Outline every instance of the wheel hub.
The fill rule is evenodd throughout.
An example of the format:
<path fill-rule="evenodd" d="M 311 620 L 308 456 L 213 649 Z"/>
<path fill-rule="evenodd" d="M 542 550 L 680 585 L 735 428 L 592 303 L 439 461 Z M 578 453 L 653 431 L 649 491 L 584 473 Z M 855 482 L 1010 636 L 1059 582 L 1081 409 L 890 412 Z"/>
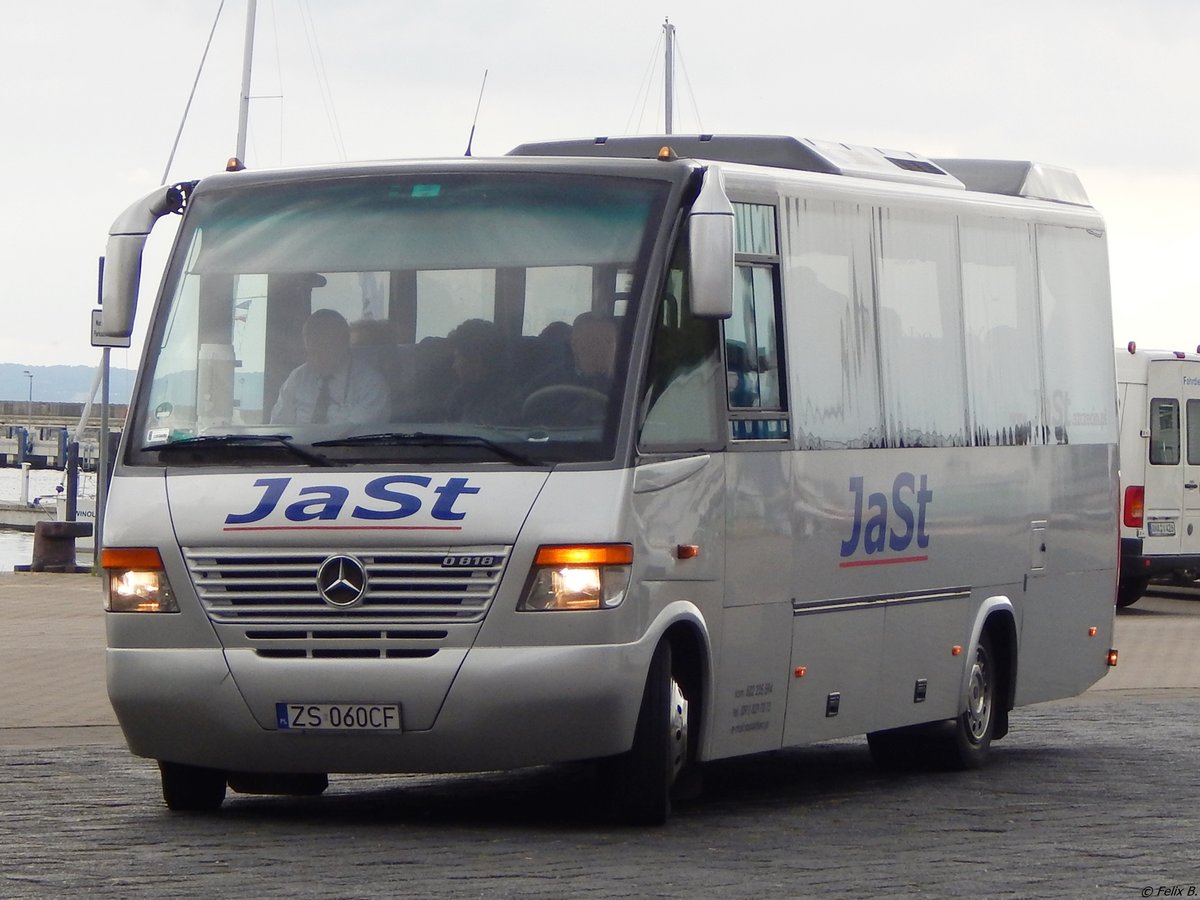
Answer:
<path fill-rule="evenodd" d="M 673 782 L 685 765 L 688 752 L 688 702 L 677 680 L 673 676 L 670 680 L 670 699 L 671 707 L 669 719 L 669 743 L 671 759 L 671 781 Z"/>

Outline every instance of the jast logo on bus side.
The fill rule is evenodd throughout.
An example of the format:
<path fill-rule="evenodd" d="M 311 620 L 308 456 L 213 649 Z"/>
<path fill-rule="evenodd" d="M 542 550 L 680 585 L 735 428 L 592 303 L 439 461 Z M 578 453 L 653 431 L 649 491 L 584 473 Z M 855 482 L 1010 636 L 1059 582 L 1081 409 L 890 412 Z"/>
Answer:
<path fill-rule="evenodd" d="M 364 500 L 373 502 L 355 502 L 349 514 L 352 519 L 378 522 L 409 518 L 423 509 L 432 500 L 429 514 L 434 520 L 455 521 L 463 519 L 466 513 L 454 507 L 462 496 L 480 493 L 480 487 L 469 486 L 467 477 L 448 477 L 443 484 L 432 489 L 433 498 L 428 496 L 432 479 L 426 476 L 412 475 L 389 475 L 370 480 L 363 489 Z M 342 485 L 312 485 L 290 492 L 292 479 L 288 477 L 256 479 L 254 487 L 264 489 L 255 506 L 247 512 L 226 515 L 225 525 L 245 525 L 264 521 L 284 503 L 283 516 L 290 522 L 330 521 L 339 519 L 350 500 L 350 490 Z M 419 493 L 396 489 L 399 485 L 427 489 Z"/>
<path fill-rule="evenodd" d="M 854 476 L 849 479 L 849 489 L 854 498 L 854 516 L 849 537 L 841 542 L 840 555 L 845 559 L 861 551 L 871 557 L 890 551 L 897 554 L 910 550 L 915 540 L 916 548 L 924 549 L 929 546 L 930 537 L 926 529 L 928 505 L 933 501 L 933 491 L 928 485 L 928 475 L 901 472 L 895 478 L 889 495 L 882 492 L 867 493 L 864 476 Z M 924 556 L 910 556 L 902 558 L 892 557 L 842 562 L 842 567 L 890 562 L 908 562 L 924 560 Z"/>

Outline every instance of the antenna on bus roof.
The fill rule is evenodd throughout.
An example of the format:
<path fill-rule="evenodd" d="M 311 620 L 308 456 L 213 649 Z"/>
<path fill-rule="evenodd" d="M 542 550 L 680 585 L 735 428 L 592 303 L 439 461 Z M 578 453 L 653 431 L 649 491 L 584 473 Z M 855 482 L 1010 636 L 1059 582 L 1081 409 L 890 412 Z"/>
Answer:
<path fill-rule="evenodd" d="M 471 157 L 471 151 L 478 115 L 487 78 L 488 70 L 485 69 L 476 108 L 469 135 L 467 147 L 464 156 Z"/>

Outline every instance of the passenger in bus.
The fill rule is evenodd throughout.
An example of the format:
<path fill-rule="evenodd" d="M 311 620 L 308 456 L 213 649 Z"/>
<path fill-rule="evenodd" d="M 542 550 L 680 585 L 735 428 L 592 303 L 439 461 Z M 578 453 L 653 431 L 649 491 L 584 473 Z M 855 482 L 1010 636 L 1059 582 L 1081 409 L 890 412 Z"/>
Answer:
<path fill-rule="evenodd" d="M 505 364 L 507 356 L 503 338 L 495 323 L 481 319 L 471 319 L 463 322 L 450 331 L 446 338 L 452 353 L 451 366 L 455 383 L 450 391 L 445 411 L 449 420 L 485 424 L 493 424 L 510 420 L 511 390 Z"/>
<path fill-rule="evenodd" d="M 569 361 L 557 364 L 535 375 L 530 382 L 527 396 L 522 409 L 522 417 L 525 421 L 546 424 L 568 424 L 593 422 L 602 417 L 606 409 L 613 376 L 617 345 L 618 327 L 615 319 L 592 312 L 584 312 L 574 319 L 569 342 L 571 353 Z"/>
<path fill-rule="evenodd" d="M 534 389 L 555 384 L 571 384 L 606 393 L 611 383 L 617 343 L 617 324 L 615 319 L 592 312 L 584 312 L 575 318 L 570 330 L 569 345 L 570 353 L 534 375 L 530 383 Z"/>
<path fill-rule="evenodd" d="M 394 323 L 385 319 L 362 318 L 349 323 L 352 353 L 354 357 L 369 360 L 381 374 L 396 354 L 399 343 L 398 335 Z"/>
<path fill-rule="evenodd" d="M 322 424 L 362 424 L 386 419 L 388 412 L 388 389 L 383 377 L 369 362 L 352 357 L 350 328 L 344 317 L 333 309 L 317 309 L 303 326 L 303 338 L 307 361 L 292 371 L 282 386 L 270 418 L 272 423 Z"/>

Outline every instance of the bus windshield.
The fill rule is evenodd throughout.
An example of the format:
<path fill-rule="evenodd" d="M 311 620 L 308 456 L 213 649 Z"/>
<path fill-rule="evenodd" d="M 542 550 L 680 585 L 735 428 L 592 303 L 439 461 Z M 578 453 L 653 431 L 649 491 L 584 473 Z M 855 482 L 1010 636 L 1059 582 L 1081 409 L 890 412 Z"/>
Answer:
<path fill-rule="evenodd" d="M 135 407 L 133 452 L 199 464 L 226 462 L 230 453 L 264 463 L 304 459 L 285 447 L 317 447 L 321 457 L 337 462 L 397 460 L 431 461 L 518 460 L 537 464 L 610 458 L 624 389 L 631 333 L 646 260 L 669 188 L 662 182 L 579 175 L 486 173 L 373 175 L 276 182 L 197 192 L 190 204 L 164 296 L 150 337 L 149 370 Z"/>

